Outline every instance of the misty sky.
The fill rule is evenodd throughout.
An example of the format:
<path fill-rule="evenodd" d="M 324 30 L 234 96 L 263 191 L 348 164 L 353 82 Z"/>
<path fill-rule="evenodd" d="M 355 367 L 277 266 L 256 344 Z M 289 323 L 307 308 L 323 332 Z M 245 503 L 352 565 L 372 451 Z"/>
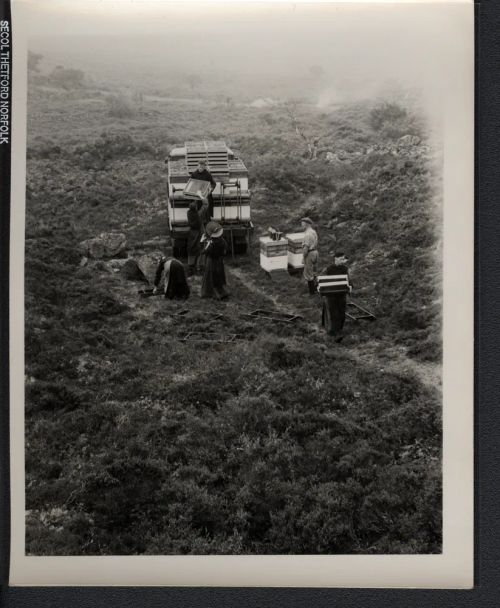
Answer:
<path fill-rule="evenodd" d="M 454 74 L 446 69 L 450 56 L 465 39 L 467 19 L 450 18 L 450 11 L 464 11 L 464 5 L 436 4 L 407 5 L 311 4 L 186 3 L 138 0 L 18 0 L 16 9 L 26 23 L 30 49 L 54 57 L 62 64 L 93 68 L 116 68 L 122 74 L 128 71 L 132 80 L 134 73 L 172 70 L 197 72 L 205 76 L 223 71 L 254 75 L 296 75 L 298 93 L 304 85 L 302 77 L 312 65 L 319 65 L 325 70 L 325 85 L 361 91 L 391 80 L 409 86 L 426 89 L 428 95 L 439 95 L 442 90 L 453 85 Z"/>

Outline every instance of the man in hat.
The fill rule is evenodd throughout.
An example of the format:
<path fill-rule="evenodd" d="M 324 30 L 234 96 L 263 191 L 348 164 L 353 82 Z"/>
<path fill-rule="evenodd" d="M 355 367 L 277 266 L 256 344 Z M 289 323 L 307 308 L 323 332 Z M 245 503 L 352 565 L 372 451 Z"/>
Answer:
<path fill-rule="evenodd" d="M 212 221 L 206 225 L 206 233 L 207 239 L 204 249 L 204 253 L 206 257 L 205 262 L 201 290 L 201 298 L 213 298 L 219 300 L 225 300 L 229 297 L 226 288 L 226 279 L 223 259 L 227 252 L 227 245 L 223 237 L 223 229 L 221 225 L 216 222 Z"/>
<path fill-rule="evenodd" d="M 330 293 L 323 296 L 322 325 L 326 330 L 327 334 L 333 337 L 338 344 L 343 340 L 343 327 L 345 322 L 346 310 L 346 292 Z M 344 275 L 348 275 L 347 258 L 344 253 L 339 251 L 334 255 L 334 263 L 328 266 L 324 272 L 327 276 Z M 353 290 L 348 277 L 348 285 L 349 293 Z"/>
<path fill-rule="evenodd" d="M 304 232 L 303 251 L 304 266 L 303 275 L 308 285 L 309 293 L 311 295 L 315 295 L 316 291 L 315 286 L 315 279 L 317 274 L 318 258 L 318 252 L 317 248 L 318 244 L 318 237 L 316 232 L 313 227 L 313 221 L 308 217 L 301 218 L 301 227 Z"/>
<path fill-rule="evenodd" d="M 208 213 L 211 220 L 213 217 L 213 209 L 214 205 L 212 193 L 216 186 L 216 183 L 211 173 L 207 170 L 207 166 L 205 160 L 200 160 L 197 169 L 190 175 L 193 179 L 205 181 L 211 183 L 211 190 L 207 197 L 208 201 Z M 201 202 L 198 209 L 198 211 L 201 206 Z"/>

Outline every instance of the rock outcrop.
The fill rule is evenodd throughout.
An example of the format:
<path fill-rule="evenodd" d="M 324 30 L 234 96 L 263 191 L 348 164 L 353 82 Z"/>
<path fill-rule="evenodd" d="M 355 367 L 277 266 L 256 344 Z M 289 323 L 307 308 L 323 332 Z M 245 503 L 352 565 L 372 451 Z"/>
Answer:
<path fill-rule="evenodd" d="M 125 234 L 109 232 L 110 233 L 102 233 L 96 237 L 82 241 L 79 245 L 79 250 L 82 255 L 89 258 L 98 259 L 122 257 L 126 256 L 126 247 L 127 243 Z"/>
<path fill-rule="evenodd" d="M 136 281 L 140 281 L 145 283 L 149 283 L 148 280 L 141 269 L 136 260 L 129 258 L 121 268 L 120 273 L 122 277 L 128 280 Z"/>

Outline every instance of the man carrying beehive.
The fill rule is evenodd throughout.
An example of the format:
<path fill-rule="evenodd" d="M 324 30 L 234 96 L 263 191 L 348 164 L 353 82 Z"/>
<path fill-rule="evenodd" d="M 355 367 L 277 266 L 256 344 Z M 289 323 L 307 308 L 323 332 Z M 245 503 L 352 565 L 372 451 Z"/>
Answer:
<path fill-rule="evenodd" d="M 303 273 L 304 278 L 307 282 L 310 295 L 315 295 L 316 291 L 315 286 L 315 280 L 317 273 L 318 258 L 319 258 L 317 249 L 318 243 L 318 237 L 316 232 L 313 227 L 313 223 L 311 219 L 307 217 L 301 218 L 301 226 L 304 232 L 303 247 L 304 266 Z"/>
<path fill-rule="evenodd" d="M 350 283 L 348 274 L 347 259 L 343 252 L 336 252 L 334 259 L 334 263 L 328 266 L 325 271 L 323 276 L 319 276 L 319 291 L 323 298 L 322 321 L 322 326 L 325 327 L 327 334 L 333 336 L 336 342 L 339 343 L 343 340 L 343 327 L 345 322 L 347 301 L 345 296 L 352 291 L 352 286 Z"/>
<path fill-rule="evenodd" d="M 197 169 L 191 174 L 191 178 L 208 182 L 211 184 L 211 190 L 208 196 L 208 209 L 209 219 L 213 218 L 214 203 L 212 193 L 216 186 L 216 183 L 211 173 L 207 170 L 205 161 L 199 160 Z"/>

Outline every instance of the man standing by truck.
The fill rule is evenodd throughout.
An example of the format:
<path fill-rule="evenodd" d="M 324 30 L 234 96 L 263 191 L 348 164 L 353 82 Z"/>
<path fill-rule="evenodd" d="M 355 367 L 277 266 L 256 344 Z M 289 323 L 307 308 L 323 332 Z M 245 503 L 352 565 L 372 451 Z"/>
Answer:
<path fill-rule="evenodd" d="M 188 266 L 188 271 L 191 276 L 195 274 L 197 269 L 201 250 L 201 240 L 204 229 L 197 207 L 197 201 L 193 201 L 189 204 L 189 208 L 187 214 L 187 218 L 189 229 L 187 240 Z"/>
<path fill-rule="evenodd" d="M 208 182 L 211 184 L 211 190 L 207 197 L 209 205 L 209 213 L 210 219 L 213 219 L 214 204 L 213 199 L 212 193 L 216 186 L 216 183 L 212 175 L 206 167 L 206 162 L 200 159 L 197 169 L 191 174 L 191 178 Z"/>
<path fill-rule="evenodd" d="M 309 293 L 311 295 L 315 295 L 316 291 L 315 284 L 315 279 L 317 274 L 318 260 L 318 252 L 317 248 L 318 244 L 318 237 L 316 232 L 313 227 L 313 223 L 311 219 L 307 217 L 301 218 L 301 226 L 304 231 L 303 249 L 304 265 L 303 275 L 308 285 Z"/>

